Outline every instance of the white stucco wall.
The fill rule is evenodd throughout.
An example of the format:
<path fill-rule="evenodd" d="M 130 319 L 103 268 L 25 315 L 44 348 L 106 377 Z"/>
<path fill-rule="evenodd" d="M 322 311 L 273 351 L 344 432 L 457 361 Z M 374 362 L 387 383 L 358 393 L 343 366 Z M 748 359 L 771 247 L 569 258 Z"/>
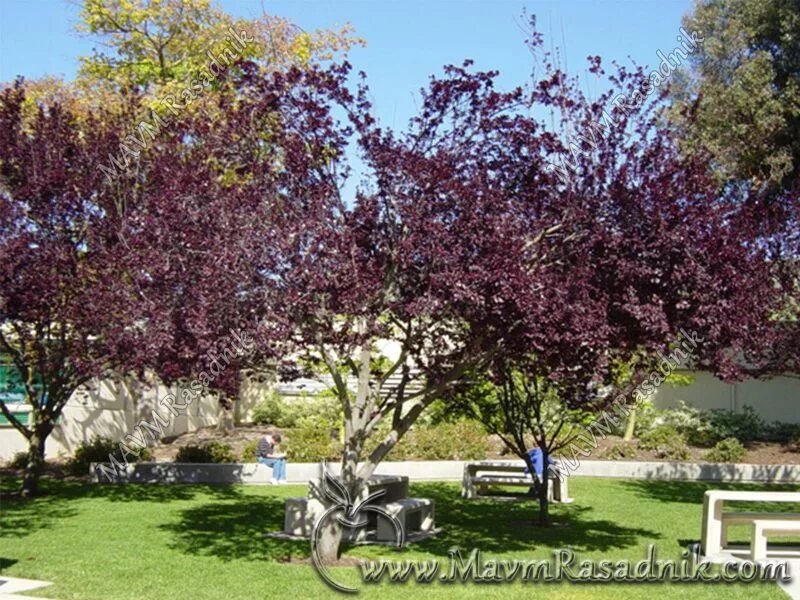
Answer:
<path fill-rule="evenodd" d="M 752 406 L 766 422 L 779 421 L 793 423 L 800 423 L 800 377 L 781 376 L 765 380 L 750 380 L 729 384 L 724 382 L 705 372 L 693 372 L 683 371 L 682 374 L 691 374 L 694 378 L 694 382 L 686 386 L 672 387 L 665 384 L 660 387 L 653 403 L 659 408 L 673 408 L 678 406 L 681 400 L 692 406 L 703 409 L 724 409 L 740 412 L 745 405 Z"/>
<path fill-rule="evenodd" d="M 158 404 L 168 394 L 178 390 L 162 385 L 147 386 L 131 381 L 120 383 L 102 381 L 85 390 L 80 390 L 73 394 L 63 411 L 60 422 L 48 439 L 46 445 L 46 457 L 69 456 L 82 441 L 87 441 L 96 435 L 109 437 L 114 440 L 122 440 L 133 431 L 140 420 L 153 421 L 153 411 L 157 409 L 163 420 L 169 422 L 169 426 L 164 427 L 164 436 L 174 435 L 217 423 L 218 403 L 214 397 L 201 397 L 172 417 L 167 408 Z M 10 425 L 2 425 L 0 429 L 0 460 L 7 460 L 17 452 L 27 450 L 26 439 Z M 27 405 L 20 405 L 19 410 L 27 412 Z"/>
<path fill-rule="evenodd" d="M 60 424 L 49 438 L 46 448 L 47 456 L 70 455 L 81 441 L 88 440 L 95 434 L 119 440 L 130 434 L 141 419 L 152 420 L 152 411 L 159 407 L 161 416 L 166 416 L 166 409 L 157 404 L 172 390 L 163 385 L 145 386 L 134 382 L 120 383 L 105 381 L 94 386 L 92 390 L 76 392 L 65 407 Z M 694 383 L 680 387 L 660 386 L 654 404 L 659 408 L 677 407 L 682 399 L 688 404 L 704 409 L 716 409 L 741 410 L 744 405 L 751 405 L 767 422 L 776 421 L 800 423 L 800 377 L 778 377 L 767 380 L 751 380 L 729 385 L 704 372 L 693 372 Z M 203 397 L 173 418 L 170 427 L 165 430 L 165 435 L 175 435 L 217 423 L 219 412 L 217 401 L 212 397 Z M 255 404 L 266 398 L 272 383 L 246 381 L 243 383 L 234 416 L 237 421 L 249 421 Z M 25 438 L 10 426 L 0 426 L 0 462 L 11 458 L 15 453 L 26 449 Z"/>

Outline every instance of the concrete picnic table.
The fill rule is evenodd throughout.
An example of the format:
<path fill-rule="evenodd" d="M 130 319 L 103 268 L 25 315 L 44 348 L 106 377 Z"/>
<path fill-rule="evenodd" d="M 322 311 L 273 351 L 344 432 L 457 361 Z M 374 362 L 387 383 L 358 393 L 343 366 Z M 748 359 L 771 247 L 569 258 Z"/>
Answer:
<path fill-rule="evenodd" d="M 722 525 L 723 505 L 725 501 L 770 502 L 783 502 L 800 503 L 800 492 L 760 491 L 709 490 L 705 492 L 703 503 L 703 515 L 701 539 L 701 553 L 707 557 L 713 557 L 722 551 Z"/>
<path fill-rule="evenodd" d="M 534 487 L 533 475 L 524 472 L 527 466 L 522 460 L 486 460 L 486 461 L 465 462 L 462 483 L 462 498 L 474 498 L 478 496 L 478 487 L 485 483 L 518 485 Z M 558 463 L 550 465 L 549 472 L 552 485 L 548 488 L 553 501 L 567 503 L 573 501 L 568 496 L 567 477 L 561 474 Z M 493 478 L 489 475 L 479 476 L 480 471 L 488 473 L 510 473 L 519 474 L 518 477 L 503 475 Z"/>

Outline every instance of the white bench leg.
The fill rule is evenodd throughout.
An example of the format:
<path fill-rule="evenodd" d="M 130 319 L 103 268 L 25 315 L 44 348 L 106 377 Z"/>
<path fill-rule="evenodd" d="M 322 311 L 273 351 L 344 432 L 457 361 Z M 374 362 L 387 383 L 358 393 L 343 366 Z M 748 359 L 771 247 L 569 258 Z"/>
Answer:
<path fill-rule="evenodd" d="M 415 508 L 407 511 L 403 510 L 399 512 L 395 515 L 399 522 L 403 531 L 408 535 L 415 531 L 426 532 L 434 530 L 435 526 L 434 509 L 433 505 L 428 505 Z M 390 520 L 378 515 L 377 519 L 376 534 L 377 541 L 387 541 L 392 542 L 397 539 L 397 534 Z M 418 530 L 409 531 L 407 527 L 408 521 L 408 516 L 416 514 L 418 511 L 420 514 L 420 524 Z"/>
<path fill-rule="evenodd" d="M 756 561 L 765 560 L 767 552 L 767 538 L 764 532 L 758 524 L 753 524 L 751 543 L 751 560 Z"/>
<path fill-rule="evenodd" d="M 722 501 L 718 499 L 709 500 L 708 496 L 704 496 L 703 524 L 701 542 L 702 554 L 707 557 L 713 556 L 721 552 L 721 537 L 722 533 L 721 529 Z"/>
<path fill-rule="evenodd" d="M 567 476 L 563 475 L 558 478 L 554 481 L 557 492 L 556 498 L 558 502 L 565 503 L 569 503 L 573 500 L 569 497 Z"/>
<path fill-rule="evenodd" d="M 475 498 L 476 492 L 473 476 L 471 469 L 467 466 L 465 466 L 463 475 L 462 484 L 462 498 Z"/>
<path fill-rule="evenodd" d="M 430 504 L 430 506 L 423 508 L 423 514 L 420 525 L 420 531 L 432 531 L 435 525 L 434 512 L 434 506 Z"/>

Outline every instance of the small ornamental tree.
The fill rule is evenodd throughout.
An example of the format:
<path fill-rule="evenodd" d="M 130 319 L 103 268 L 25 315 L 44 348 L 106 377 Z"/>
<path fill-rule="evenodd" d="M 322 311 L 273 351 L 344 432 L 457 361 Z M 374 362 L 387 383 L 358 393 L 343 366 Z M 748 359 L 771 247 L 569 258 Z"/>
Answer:
<path fill-rule="evenodd" d="M 761 223 L 745 195 L 719 191 L 705 157 L 681 155 L 676 133 L 656 119 L 661 97 L 646 103 L 648 83 L 642 72 L 621 71 L 610 79 L 615 89 L 592 102 L 581 93 L 576 83 L 556 73 L 552 80 L 571 155 L 567 161 L 551 160 L 551 164 L 571 164 L 561 195 L 550 199 L 568 236 L 543 246 L 551 260 L 537 260 L 518 299 L 525 308 L 517 328 L 506 335 L 502 354 L 496 354 L 483 379 L 489 392 L 476 399 L 486 388 L 455 394 L 452 401 L 478 417 L 526 462 L 532 445 L 541 449 L 547 469 L 548 457 L 581 436 L 585 426 L 614 405 L 625 414 L 643 398 L 637 384 L 688 335 L 692 341 L 691 366 L 712 371 L 726 380 L 764 371 L 765 362 L 750 363 L 777 339 L 769 318 L 778 305 Z M 546 476 L 539 490 L 541 524 L 548 522 Z M 591 71 L 602 74 L 598 60 L 591 60 Z M 627 380 L 628 394 L 614 386 Z M 538 88 L 550 93 L 554 88 L 546 83 Z"/>
<path fill-rule="evenodd" d="M 305 217 L 282 231 L 288 241 L 277 269 L 264 278 L 263 297 L 284 308 L 277 318 L 297 353 L 326 367 L 345 415 L 342 479 L 353 495 L 432 401 L 449 394 L 466 374 L 504 361 L 536 359 L 536 373 L 574 391 L 575 372 L 596 385 L 603 381 L 611 363 L 667 346 L 682 326 L 706 339 L 703 361 L 726 375 L 738 369 L 735 354 L 747 341 L 741 332 L 756 336 L 765 313 L 752 297 L 769 286 L 760 252 L 746 243 L 751 231 L 731 200 L 720 198 L 702 160 L 681 158 L 669 131 L 656 127 L 654 113 L 611 102 L 621 93 L 633 93 L 643 82 L 644 74 L 623 72 L 611 79 L 617 87 L 593 102 L 555 68 L 530 89 L 495 90 L 495 72 L 473 72 L 469 65 L 449 67 L 423 90 L 419 113 L 403 135 L 386 130 L 373 118 L 365 87 L 351 93 L 346 85 L 347 68 L 242 79 L 241 105 L 272 113 L 280 134 L 269 139 L 276 150 L 282 184 L 276 188 L 282 210 Z M 353 202 L 339 195 L 348 174 L 344 151 L 354 139 L 367 169 Z M 536 107 L 554 110 L 578 143 L 577 147 L 536 117 Z M 335 559 L 341 532 L 332 522 L 321 539 L 322 558 Z M 388 341 L 397 349 L 394 361 L 376 360 L 377 348 Z M 550 167 L 571 154 L 569 181 Z M 563 399 L 573 407 L 598 400 L 584 393 Z M 591 59 L 591 72 L 602 74 L 599 59 Z"/>
<path fill-rule="evenodd" d="M 22 379 L 30 417 L 27 425 L 15 416 L 8 399 L 0 399 L 0 411 L 27 440 L 29 449 L 21 493 L 25 496 L 35 494 L 42 469 L 46 441 L 72 392 L 84 383 L 106 371 L 117 362 L 116 349 L 123 349 L 130 294 L 115 273 L 118 241 L 115 234 L 118 224 L 114 200 L 103 194 L 98 166 L 118 140 L 107 125 L 90 118 L 87 128 L 77 127 L 75 119 L 58 105 L 40 107 L 33 121 L 23 123 L 24 94 L 19 84 L 0 93 L 0 350 L 11 362 Z M 115 338 L 118 343 L 108 344 L 109 338 Z"/>
<path fill-rule="evenodd" d="M 554 69 L 531 89 L 495 90 L 493 73 L 472 72 L 467 65 L 448 68 L 423 91 L 420 111 L 404 135 L 385 130 L 374 120 L 364 87 L 351 94 L 345 84 L 346 69 L 248 81 L 249 101 L 272 108 L 286 133 L 282 165 L 292 171 L 283 188 L 286 206 L 312 208 L 316 216 L 295 232 L 282 270 L 270 282 L 285 306 L 282 318 L 304 356 L 327 367 L 344 413 L 343 481 L 354 494 L 430 403 L 450 393 L 469 372 L 512 361 L 535 361 L 531 376 L 552 379 L 568 408 L 593 410 L 603 402 L 585 391 L 606 382 L 610 366 L 669 346 L 682 326 L 705 340 L 699 366 L 714 366 L 721 375 L 733 375 L 739 367 L 736 354 L 758 339 L 768 308 L 759 304 L 770 284 L 759 249 L 748 244 L 755 232 L 730 198 L 720 197 L 703 160 L 681 158 L 669 130 L 657 127 L 653 112 L 645 108 L 633 112 L 612 102 L 620 93 L 634 93 L 644 74 L 621 72 L 612 80 L 617 87 L 593 102 L 581 94 L 576 84 Z M 368 168 L 353 204 L 339 196 L 346 173 L 344 149 L 353 134 Z M 554 109 L 581 145 L 579 151 L 533 116 L 535 106 Z M 333 523 L 322 535 L 322 556 L 335 559 L 340 533 Z M 573 159 L 568 182 L 549 166 L 571 152 Z M 388 340 L 398 349 L 391 364 L 375 359 L 378 346 Z M 388 435 L 368 445 L 381 423 L 390 423 Z M 591 60 L 591 71 L 602 75 L 599 59 Z"/>

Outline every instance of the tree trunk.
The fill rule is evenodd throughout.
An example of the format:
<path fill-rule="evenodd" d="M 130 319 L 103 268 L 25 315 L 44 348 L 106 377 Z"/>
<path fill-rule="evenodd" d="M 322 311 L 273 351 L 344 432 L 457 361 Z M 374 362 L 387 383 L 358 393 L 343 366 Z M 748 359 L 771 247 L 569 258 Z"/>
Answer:
<path fill-rule="evenodd" d="M 230 435 L 234 429 L 234 424 L 232 410 L 224 407 L 220 404 L 218 411 L 218 421 L 216 429 L 217 432 L 225 436 Z"/>
<path fill-rule="evenodd" d="M 31 497 L 37 495 L 39 481 L 43 471 L 45 462 L 45 443 L 49 431 L 36 428 L 29 440 L 28 457 L 23 479 L 20 495 L 24 497 Z"/>
<path fill-rule="evenodd" d="M 542 481 L 539 487 L 539 511 L 538 524 L 541 526 L 547 526 L 550 524 L 549 515 L 549 503 L 548 499 L 549 481 L 549 468 L 546 463 L 544 466 Z"/>
<path fill-rule="evenodd" d="M 630 410 L 626 425 L 626 429 L 623 437 L 623 441 L 631 441 L 634 436 L 636 421 L 636 407 L 632 407 Z"/>
<path fill-rule="evenodd" d="M 317 553 L 322 563 L 329 564 L 338 561 L 343 534 L 343 528 L 338 519 L 350 507 L 342 506 L 340 510 L 326 518 L 325 523 L 321 524 L 317 537 L 314 543 L 317 548 Z M 351 440 L 345 447 L 343 452 L 339 480 L 348 492 L 351 502 L 356 503 L 358 495 L 362 488 L 362 482 L 358 479 L 357 471 L 361 445 Z"/>
<path fill-rule="evenodd" d="M 549 473 L 550 469 L 549 460 L 550 454 L 542 447 L 543 468 L 542 477 L 542 481 L 539 487 L 539 511 L 538 524 L 541 526 L 547 526 L 550 524 L 549 515 L 549 503 L 548 499 L 549 483 Z"/>
<path fill-rule="evenodd" d="M 342 537 L 342 527 L 337 518 L 339 515 L 338 513 L 328 517 L 325 522 L 320 527 L 316 540 L 314 540 L 320 560 L 324 564 L 330 564 L 334 563 L 338 560 Z"/>

